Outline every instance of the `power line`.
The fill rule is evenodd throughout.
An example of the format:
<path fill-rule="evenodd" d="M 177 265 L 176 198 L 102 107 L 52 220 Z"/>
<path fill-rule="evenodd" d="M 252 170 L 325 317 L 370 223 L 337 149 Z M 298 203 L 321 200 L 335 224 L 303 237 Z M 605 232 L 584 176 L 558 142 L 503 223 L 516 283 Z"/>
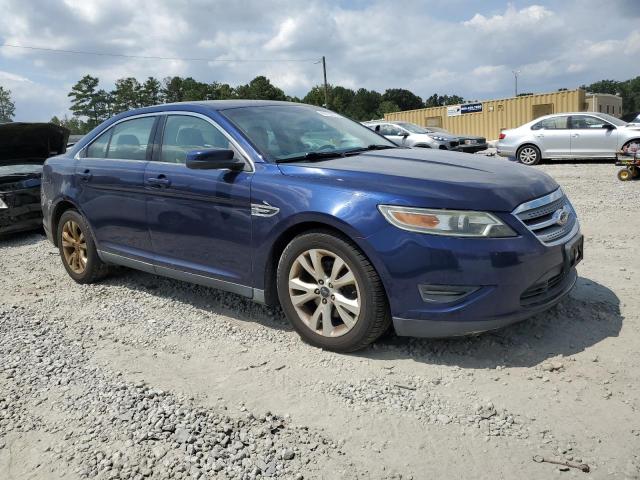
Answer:
<path fill-rule="evenodd" d="M 297 62 L 303 63 L 310 62 L 316 62 L 318 58 L 310 59 L 218 59 L 200 58 L 178 57 L 147 56 L 139 55 L 132 55 L 112 53 L 59 49 L 10 44 L 5 44 L 0 45 L 0 47 L 4 47 L 58 53 L 63 53 L 87 55 L 139 59 L 191 61 L 210 62 L 241 63 L 271 63 L 286 62 L 290 63 Z"/>

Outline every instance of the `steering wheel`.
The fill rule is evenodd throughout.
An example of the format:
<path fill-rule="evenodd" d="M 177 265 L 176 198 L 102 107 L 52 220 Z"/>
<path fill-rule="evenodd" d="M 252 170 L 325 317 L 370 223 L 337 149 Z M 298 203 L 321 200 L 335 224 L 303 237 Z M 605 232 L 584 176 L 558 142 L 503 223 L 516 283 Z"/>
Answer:
<path fill-rule="evenodd" d="M 333 145 L 329 144 L 325 144 L 318 148 L 317 151 L 328 150 L 332 150 L 336 148 Z"/>

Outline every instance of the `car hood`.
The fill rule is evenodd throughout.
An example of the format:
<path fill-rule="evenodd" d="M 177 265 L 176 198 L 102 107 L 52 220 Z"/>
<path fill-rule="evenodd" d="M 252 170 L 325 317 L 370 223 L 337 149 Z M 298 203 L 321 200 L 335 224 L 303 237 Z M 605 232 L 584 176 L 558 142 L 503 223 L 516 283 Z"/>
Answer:
<path fill-rule="evenodd" d="M 535 168 L 521 165 L 505 160 L 437 150 L 421 149 L 397 149 L 367 152 L 358 155 L 315 162 L 288 164 L 280 164 L 281 171 L 286 175 L 294 176 L 366 194 L 377 195 L 391 203 L 421 207 L 499 211 L 510 212 L 523 202 L 545 195 L 557 189 L 558 185 L 551 177 Z"/>
<path fill-rule="evenodd" d="M 431 137 L 438 137 L 443 138 L 448 141 L 454 141 L 458 139 L 458 137 L 450 134 L 443 133 L 437 132 L 432 132 L 434 133 L 424 134 L 413 134 L 412 133 L 411 138 L 420 139 L 434 139 Z"/>
<path fill-rule="evenodd" d="M 8 123 L 0 125 L 0 166 L 23 164 L 43 164 L 48 157 L 66 152 L 66 145 L 69 135 L 69 130 L 54 124 L 44 123 Z"/>

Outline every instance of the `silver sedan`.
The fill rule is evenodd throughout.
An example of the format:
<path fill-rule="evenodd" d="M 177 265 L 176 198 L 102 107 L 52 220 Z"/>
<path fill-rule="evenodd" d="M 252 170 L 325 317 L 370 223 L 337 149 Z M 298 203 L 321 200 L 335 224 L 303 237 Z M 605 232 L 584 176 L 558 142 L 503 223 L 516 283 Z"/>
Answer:
<path fill-rule="evenodd" d="M 585 159 L 590 158 L 615 159 L 615 152 L 634 142 L 640 143 L 640 125 L 632 125 L 610 115 L 592 112 L 576 112 L 550 115 L 538 118 L 517 128 L 502 131 L 500 135 L 497 150 L 498 155 L 516 158 L 519 162 L 528 165 L 534 165 L 545 159 Z"/>

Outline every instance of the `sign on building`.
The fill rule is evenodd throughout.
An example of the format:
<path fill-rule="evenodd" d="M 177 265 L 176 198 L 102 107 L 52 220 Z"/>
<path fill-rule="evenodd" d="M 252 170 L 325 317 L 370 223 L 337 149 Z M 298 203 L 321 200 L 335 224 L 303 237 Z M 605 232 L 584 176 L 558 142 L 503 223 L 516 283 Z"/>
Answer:
<path fill-rule="evenodd" d="M 451 117 L 452 116 L 458 116 L 462 114 L 471 113 L 475 113 L 482 112 L 483 108 L 482 107 L 482 103 L 470 103 L 472 104 L 456 105 L 447 107 L 447 116 Z"/>

